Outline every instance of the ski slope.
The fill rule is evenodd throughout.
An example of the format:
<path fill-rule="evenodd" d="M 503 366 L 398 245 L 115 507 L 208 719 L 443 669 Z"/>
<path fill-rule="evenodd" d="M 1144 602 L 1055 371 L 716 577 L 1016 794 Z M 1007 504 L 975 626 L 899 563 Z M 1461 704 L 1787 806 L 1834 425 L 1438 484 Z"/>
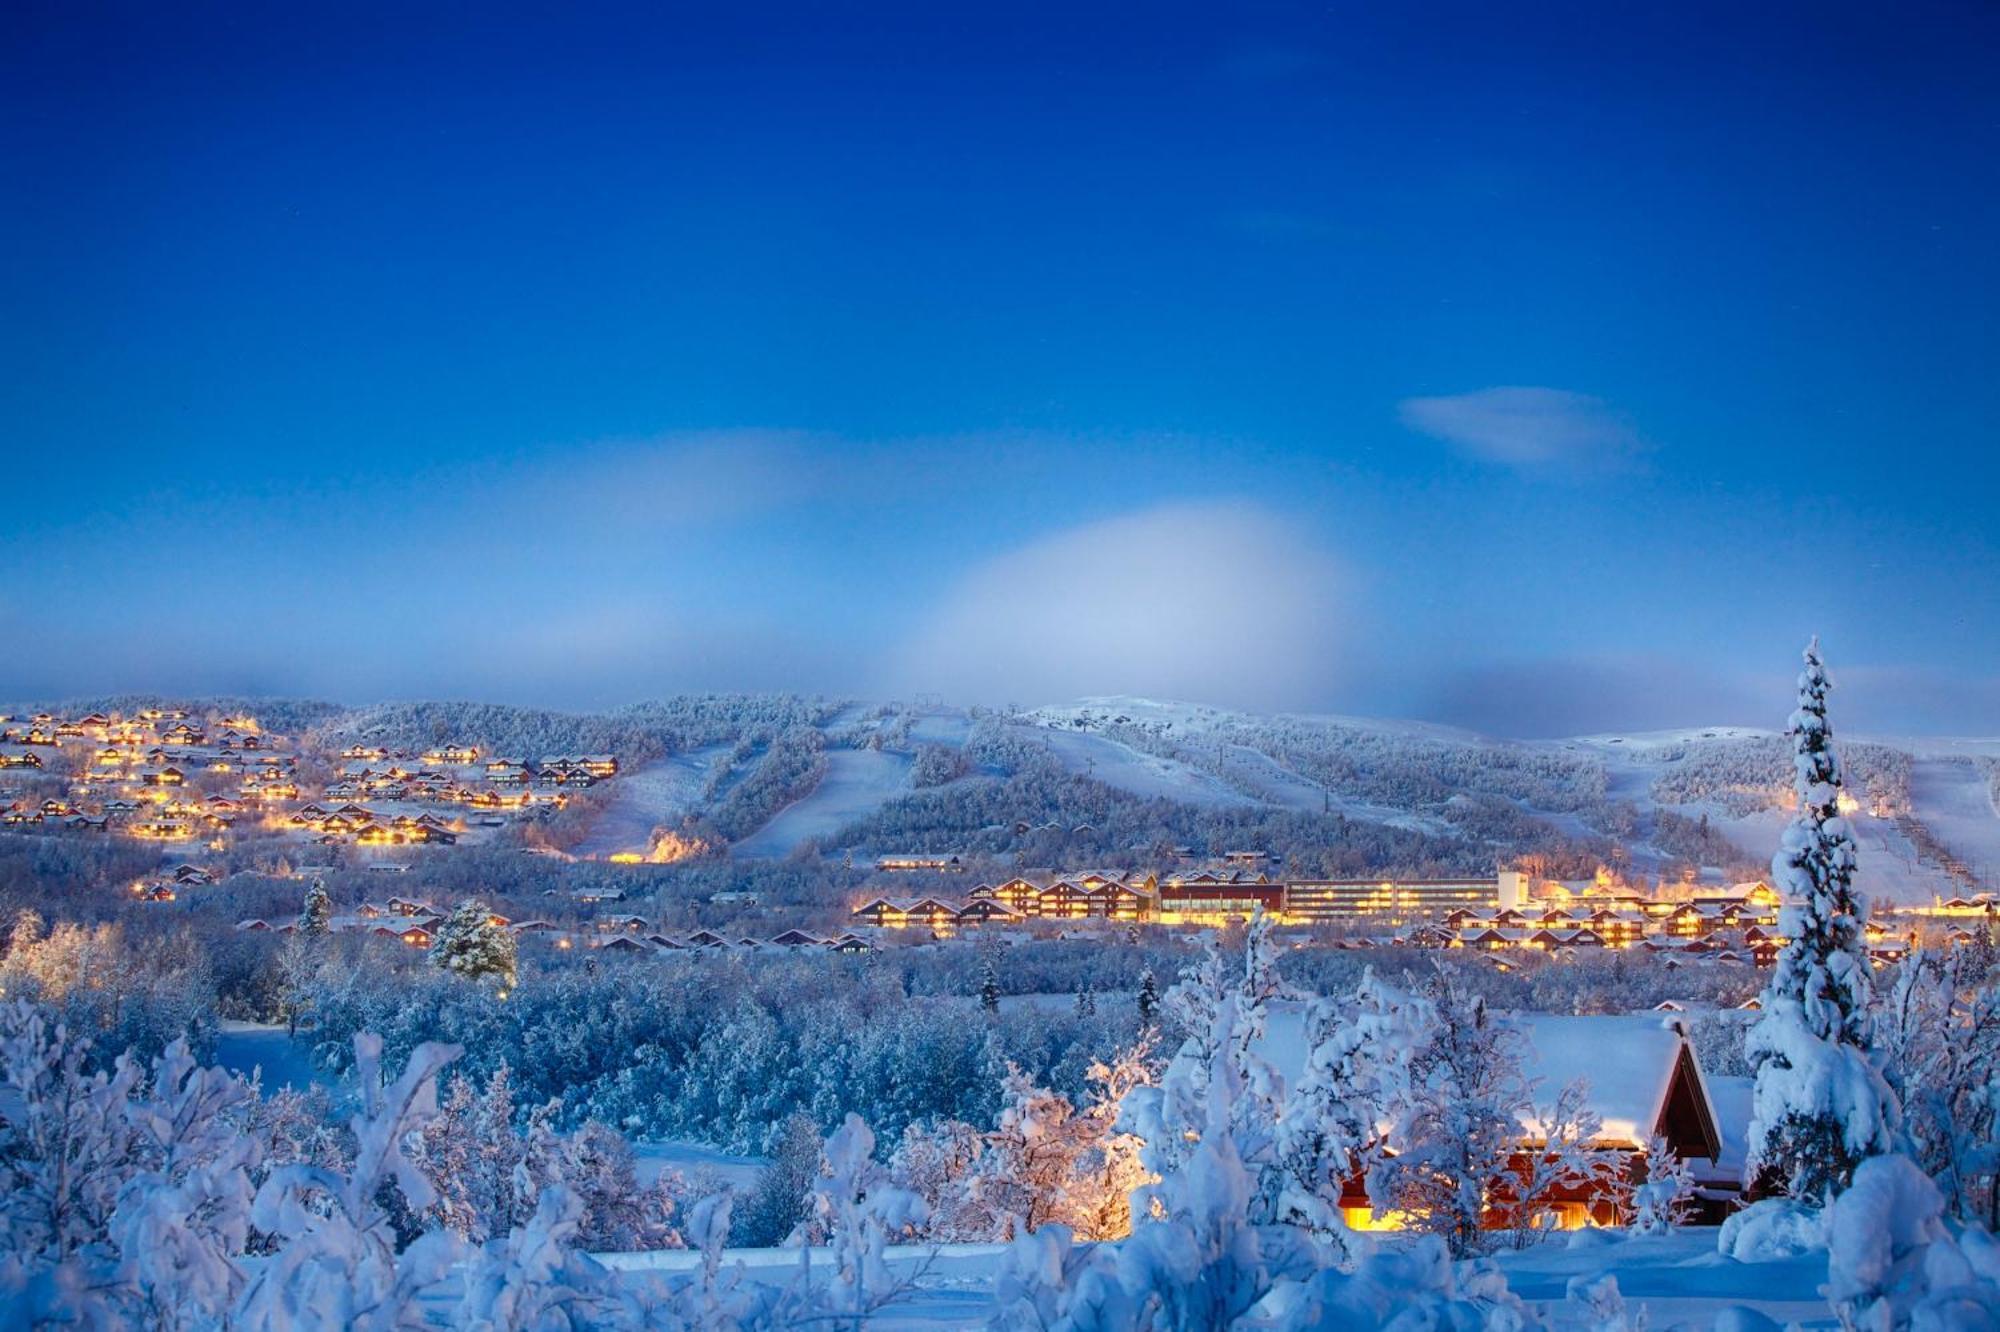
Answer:
<path fill-rule="evenodd" d="M 879 809 L 890 800 L 909 791 L 912 756 L 884 750 L 852 749 L 827 751 L 827 775 L 810 794 L 783 808 L 760 828 L 734 845 L 731 852 L 737 857 L 775 859 L 790 855 L 809 839 L 829 837 L 847 825 Z"/>
<path fill-rule="evenodd" d="M 601 857 L 623 852 L 645 852 L 655 828 L 675 824 L 697 807 L 710 780 L 728 756 L 730 746 L 716 745 L 679 754 L 621 775 L 606 787 L 611 801 L 575 853 L 585 857 Z"/>

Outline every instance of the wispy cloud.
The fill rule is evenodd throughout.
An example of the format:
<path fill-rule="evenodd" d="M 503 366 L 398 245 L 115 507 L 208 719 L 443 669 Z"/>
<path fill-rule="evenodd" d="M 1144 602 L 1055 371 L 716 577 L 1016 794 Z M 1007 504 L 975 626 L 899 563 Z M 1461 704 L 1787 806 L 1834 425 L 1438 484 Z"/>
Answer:
<path fill-rule="evenodd" d="M 465 507 L 486 517 L 497 510 L 546 522 L 573 520 L 591 528 L 650 529 L 667 522 L 680 527 L 725 524 L 805 501 L 832 466 L 825 443 L 804 432 L 764 428 L 673 433 L 650 439 L 593 442 L 565 450 L 559 458 L 526 465 L 487 466 L 475 478 Z"/>
<path fill-rule="evenodd" d="M 1409 428 L 1444 441 L 1468 457 L 1525 471 L 1597 472 L 1629 465 L 1644 451 L 1643 441 L 1630 423 L 1600 399 L 1580 393 L 1545 387 L 1508 386 L 1483 389 L 1458 395 L 1404 399 L 1399 408 L 1400 419 Z"/>
<path fill-rule="evenodd" d="M 987 561 L 961 578 L 910 641 L 900 647 L 887 673 L 897 688 L 932 690 L 985 702 L 1036 703 L 1110 692 L 1253 706 L 1294 707 L 1324 702 L 1344 664 L 1346 575 L 1307 533 L 1277 513 L 1246 503 L 1162 506 L 1057 532 Z"/>

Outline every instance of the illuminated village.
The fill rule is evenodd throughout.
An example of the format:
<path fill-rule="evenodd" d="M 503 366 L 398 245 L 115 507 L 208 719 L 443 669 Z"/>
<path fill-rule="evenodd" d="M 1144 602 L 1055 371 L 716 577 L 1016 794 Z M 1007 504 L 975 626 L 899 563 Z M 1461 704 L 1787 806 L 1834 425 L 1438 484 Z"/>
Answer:
<path fill-rule="evenodd" d="M 475 841 L 526 812 L 561 808 L 571 792 L 617 775 L 617 761 L 609 755 L 557 756 L 532 760 L 481 753 L 476 746 L 446 743 L 416 754 L 360 745 L 320 754 L 291 737 L 268 733 L 253 716 L 195 717 L 180 709 L 145 709 L 129 717 L 104 715 L 0 717 L 0 828 L 60 830 L 180 844 L 220 851 L 254 834 L 309 846 L 378 848 L 453 845 L 464 837 Z"/>
<path fill-rule="evenodd" d="M 1410 879 L 1280 882 L 1263 873 L 1226 868 L 1142 876 L 1043 873 L 973 886 L 961 896 L 869 895 L 852 909 L 852 922 L 875 930 L 922 932 L 940 940 L 969 932 L 1100 924 L 1217 927 L 1240 926 L 1259 913 L 1281 928 L 1338 948 L 1399 947 L 1537 953 L 1557 957 L 1634 949 L 1672 966 L 1689 960 L 1769 966 L 1786 942 L 1779 929 L 1781 901 L 1769 884 L 1758 880 L 1726 887 L 1664 886 L 1644 891 L 1623 885 L 1607 872 L 1584 882 L 1539 881 L 1520 871 L 1503 871 L 1489 879 Z M 1991 939 L 2000 901 L 1986 893 L 1915 906 L 1879 905 L 1865 926 L 1868 952 L 1876 968 L 1895 963 L 1920 943 L 1956 947 Z"/>

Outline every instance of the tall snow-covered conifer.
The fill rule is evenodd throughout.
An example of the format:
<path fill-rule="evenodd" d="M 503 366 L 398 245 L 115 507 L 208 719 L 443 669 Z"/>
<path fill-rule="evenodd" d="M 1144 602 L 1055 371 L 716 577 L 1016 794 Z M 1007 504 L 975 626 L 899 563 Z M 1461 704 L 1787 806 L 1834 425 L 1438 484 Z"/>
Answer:
<path fill-rule="evenodd" d="M 314 879 L 304 897 L 302 910 L 297 923 L 298 932 L 307 935 L 325 935 L 330 930 L 332 911 L 331 901 L 322 880 Z"/>
<path fill-rule="evenodd" d="M 1847 1186 L 1861 1160 L 1892 1150 L 1898 1117 L 1896 1104 L 1873 1052 L 1872 981 L 1865 941 L 1868 899 L 1855 888 L 1855 840 L 1840 807 L 1842 781 L 1827 714 L 1828 681 L 1816 637 L 1806 650 L 1799 685 L 1799 706 L 1790 719 L 1798 810 L 1772 863 L 1774 885 L 1784 901 L 1780 928 L 1787 940 L 1762 999 L 1762 1016 L 1750 1033 L 1747 1051 L 1757 1071 L 1751 1138 L 1752 1170 L 1759 1184 L 1821 1204 Z"/>
<path fill-rule="evenodd" d="M 478 902 L 467 900 L 459 905 L 438 929 L 430 949 L 431 961 L 440 968 L 470 979 L 493 978 L 503 989 L 513 987 L 516 977 L 516 940 L 505 928 L 494 923 L 487 908 Z"/>

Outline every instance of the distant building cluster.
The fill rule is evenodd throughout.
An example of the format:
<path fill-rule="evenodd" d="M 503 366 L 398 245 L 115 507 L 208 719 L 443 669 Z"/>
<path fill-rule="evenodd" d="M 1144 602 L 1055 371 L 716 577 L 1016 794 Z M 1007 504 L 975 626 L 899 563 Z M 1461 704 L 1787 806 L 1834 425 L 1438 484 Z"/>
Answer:
<path fill-rule="evenodd" d="M 1018 875 L 999 884 L 974 886 L 961 898 L 925 897 L 912 900 L 873 896 L 852 909 L 855 921 L 882 928 L 1006 925 L 1038 920 L 1109 920 L 1181 925 L 1222 925 L 1243 920 L 1260 911 L 1286 924 L 1307 925 L 1365 920 L 1395 924 L 1438 919 L 1451 910 L 1495 912 L 1521 899 L 1526 877 L 1508 871 L 1492 878 L 1278 881 L 1239 862 L 1197 871 L 1137 876 L 1091 872 Z"/>
<path fill-rule="evenodd" d="M 447 742 L 419 753 L 357 743 L 333 755 L 270 732 L 253 716 L 199 717 L 182 710 L 153 708 L 128 716 L 95 712 L 81 716 L 0 717 L 0 830 L 97 833 L 169 843 L 200 843 L 219 851 L 252 832 L 318 844 L 379 848 L 451 845 L 477 829 L 503 827 L 509 818 L 533 809 L 562 806 L 573 792 L 618 775 L 618 760 L 611 754 L 573 754 L 533 759 L 487 754 L 472 743 Z"/>
<path fill-rule="evenodd" d="M 1485 878 L 1275 881 L 1260 873 L 1223 868 L 1182 875 L 1117 876 L 1098 873 L 1024 875 L 971 888 L 963 896 L 867 897 L 850 910 L 854 925 L 886 930 L 925 929 L 938 935 L 1051 921 L 1216 926 L 1240 923 L 1260 911 L 1286 926 L 1339 928 L 1339 945 L 1351 947 L 1402 946 L 1564 954 L 1582 950 L 1640 949 L 1649 953 L 1769 965 L 1783 946 L 1778 895 L 1764 882 L 1646 893 L 1603 879 L 1579 883 L 1540 881 L 1510 870 Z M 1878 964 L 1897 961 L 1909 950 L 1916 917 L 1951 916 L 1946 942 L 1967 943 L 1982 929 L 1964 918 L 2000 916 L 2000 906 L 1983 897 L 1912 909 L 1880 908 L 1867 927 L 1867 943 Z"/>
<path fill-rule="evenodd" d="M 246 816 L 254 818 L 265 804 L 298 796 L 298 756 L 278 737 L 267 735 L 254 717 L 240 716 L 202 720 L 180 710 L 154 708 L 129 717 L 94 713 L 72 718 L 43 713 L 24 718 L 0 718 L 0 769 L 34 781 L 40 791 L 30 796 L 0 790 L 0 827 L 114 833 L 138 839 L 168 842 L 219 841 Z"/>

